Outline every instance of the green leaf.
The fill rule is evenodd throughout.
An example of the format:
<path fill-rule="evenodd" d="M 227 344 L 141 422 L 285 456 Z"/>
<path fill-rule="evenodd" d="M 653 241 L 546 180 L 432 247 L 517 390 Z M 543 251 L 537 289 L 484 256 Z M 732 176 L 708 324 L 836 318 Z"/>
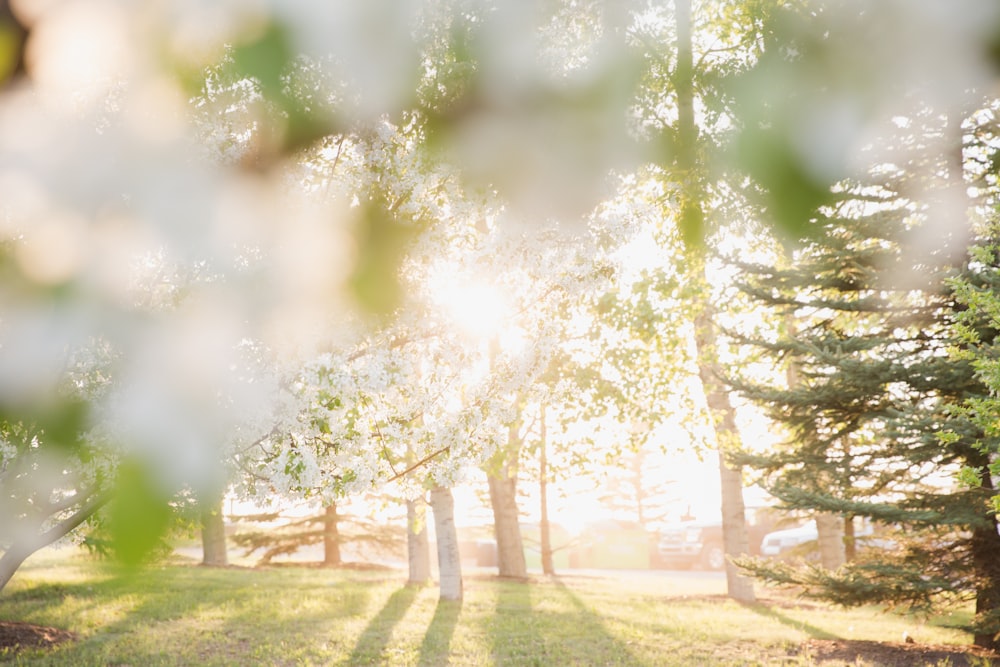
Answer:
<path fill-rule="evenodd" d="M 119 468 L 114 497 L 109 510 L 109 527 L 113 552 L 122 563 L 129 566 L 136 566 L 147 560 L 165 536 L 172 514 L 169 504 L 169 497 L 160 490 L 153 471 L 143 464 L 133 460 L 122 463 Z"/>
<path fill-rule="evenodd" d="M 402 289 L 399 279 L 399 268 L 408 245 L 414 234 L 413 227 L 399 223 L 382 200 L 371 202 L 363 208 L 356 230 L 358 253 L 353 273 L 349 281 L 350 287 L 358 302 L 368 311 L 375 314 L 390 314 L 402 300 Z"/>
<path fill-rule="evenodd" d="M 13 75 L 18 65 L 23 44 L 23 37 L 17 25 L 11 21 L 0 19 L 0 85 Z"/>
<path fill-rule="evenodd" d="M 981 486 L 982 482 L 982 469 L 966 466 L 957 473 L 957 481 L 962 485 L 971 488 L 977 488 Z"/>
<path fill-rule="evenodd" d="M 258 35 L 250 41 L 237 45 L 234 49 L 232 55 L 234 65 L 237 73 L 260 82 L 263 95 L 271 100 L 284 97 L 283 77 L 288 71 L 292 62 L 293 54 L 287 32 L 280 24 L 272 22 Z"/>
<path fill-rule="evenodd" d="M 321 101 L 304 99 L 302 89 L 308 82 L 299 82 L 297 86 L 293 85 L 295 77 L 303 72 L 302 67 L 296 67 L 297 54 L 287 28 L 277 22 L 271 22 L 259 34 L 235 47 L 232 52 L 232 65 L 238 77 L 245 77 L 258 82 L 262 96 L 279 111 L 279 118 L 273 119 L 273 135 L 280 138 L 278 148 L 282 154 L 290 153 L 310 145 L 318 139 L 335 131 L 335 124 L 332 117 Z M 298 89 L 300 94 L 294 92 L 293 88 Z"/>
<path fill-rule="evenodd" d="M 764 193 L 764 203 L 778 228 L 788 236 L 796 240 L 809 237 L 815 232 L 811 223 L 820 207 L 832 200 L 831 182 L 821 182 L 809 172 L 798 153 L 789 143 L 789 139 L 783 133 L 773 129 L 752 128 L 742 131 L 737 146 L 737 159 L 741 167 L 749 173 L 760 185 Z"/>

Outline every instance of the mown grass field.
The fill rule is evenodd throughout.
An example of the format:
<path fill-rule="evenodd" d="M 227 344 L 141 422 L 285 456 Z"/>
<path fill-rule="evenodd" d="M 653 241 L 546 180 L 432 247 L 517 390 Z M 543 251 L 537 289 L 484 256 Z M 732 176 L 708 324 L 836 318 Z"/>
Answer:
<path fill-rule="evenodd" d="M 52 649 L 0 653 L 0 663 L 20 665 L 107 665 L 137 667 L 157 665 L 749 665 L 879 664 L 864 660 L 823 658 L 808 641 L 837 639 L 899 642 L 905 631 L 921 644 L 954 644 L 956 651 L 971 641 L 958 627 L 969 619 L 962 614 L 927 620 L 866 609 L 845 611 L 762 592 L 765 603 L 745 607 L 723 598 L 724 582 L 718 578 L 667 573 L 541 576 L 528 583 L 504 582 L 483 574 L 468 576 L 463 603 L 439 603 L 436 589 L 405 587 L 405 572 L 368 572 L 297 567 L 208 569 L 178 562 L 127 575 L 78 555 L 46 556 L 30 561 L 0 596 L 0 619 L 64 628 L 77 634 L 77 640 Z M 937 658 L 908 664 L 986 664 Z"/>

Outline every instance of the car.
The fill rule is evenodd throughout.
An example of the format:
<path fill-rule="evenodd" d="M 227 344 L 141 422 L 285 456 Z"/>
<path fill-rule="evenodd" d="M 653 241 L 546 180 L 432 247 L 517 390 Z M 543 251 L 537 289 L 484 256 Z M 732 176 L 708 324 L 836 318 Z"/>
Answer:
<path fill-rule="evenodd" d="M 818 533 L 815 520 L 811 520 L 796 527 L 770 532 L 763 537 L 760 552 L 762 556 L 776 558 L 786 558 L 793 555 L 799 555 L 809 557 L 816 557 L 818 546 Z M 871 521 L 863 520 L 856 529 L 855 537 L 859 548 L 865 547 L 890 548 L 894 543 L 890 540 L 880 538 L 876 535 Z"/>
<path fill-rule="evenodd" d="M 726 561 L 721 521 L 699 521 L 691 520 L 668 525 L 661 529 L 657 546 L 659 565 L 668 569 L 686 569 L 696 566 L 708 570 L 722 570 L 725 566 Z M 747 508 L 747 530 L 750 555 L 760 555 L 759 547 L 763 536 L 774 524 L 769 508 Z"/>
<path fill-rule="evenodd" d="M 725 564 L 725 555 L 723 547 L 721 522 L 696 522 L 692 521 L 668 526 L 661 530 L 658 545 L 660 561 L 668 569 L 690 568 L 697 565 L 710 570 L 721 570 Z"/>
<path fill-rule="evenodd" d="M 818 534 L 815 521 L 810 521 L 800 526 L 771 532 L 765 535 L 761 544 L 761 555 L 768 557 L 779 557 L 787 555 L 792 551 L 801 546 L 811 542 L 817 542 Z"/>

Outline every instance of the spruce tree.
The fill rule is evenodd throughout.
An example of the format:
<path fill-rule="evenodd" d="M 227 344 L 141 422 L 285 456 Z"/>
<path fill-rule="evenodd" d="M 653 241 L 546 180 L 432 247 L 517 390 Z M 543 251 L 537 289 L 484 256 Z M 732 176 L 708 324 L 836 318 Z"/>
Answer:
<path fill-rule="evenodd" d="M 849 563 L 833 572 L 810 563 L 788 564 L 742 558 L 741 567 L 770 582 L 803 586 L 807 595 L 846 605 L 879 602 L 928 610 L 943 600 L 975 599 L 975 644 L 1000 648 L 1000 536 L 989 498 L 994 494 L 988 474 L 977 487 L 955 483 L 960 469 L 987 470 L 997 449 L 997 432 L 989 433 L 962 407 L 989 394 L 969 359 L 952 351 L 964 344 L 955 322 L 965 308 L 956 298 L 956 284 L 986 285 L 991 268 L 980 260 L 971 263 L 942 230 L 934 249 L 922 244 L 921 231 L 931 230 L 933 207 L 903 195 L 915 181 L 912 173 L 899 170 L 877 183 L 845 184 L 836 191 L 836 200 L 811 221 L 812 238 L 785 256 L 781 266 L 744 265 L 744 292 L 775 314 L 781 330 L 745 338 L 780 366 L 794 368 L 795 383 L 736 378 L 732 382 L 744 395 L 761 405 L 789 436 L 774 453 L 747 457 L 744 462 L 761 471 L 766 488 L 787 508 L 865 518 L 892 533 L 878 548 L 861 549 Z"/>

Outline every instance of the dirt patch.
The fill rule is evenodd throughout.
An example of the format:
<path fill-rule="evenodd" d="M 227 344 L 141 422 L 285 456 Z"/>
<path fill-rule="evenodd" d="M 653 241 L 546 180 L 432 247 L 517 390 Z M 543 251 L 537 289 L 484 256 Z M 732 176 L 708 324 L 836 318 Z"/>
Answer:
<path fill-rule="evenodd" d="M 991 665 L 1000 666 L 1000 658 L 997 654 L 974 647 L 962 648 L 943 645 L 927 645 L 916 643 L 898 643 L 852 640 L 831 640 L 811 639 L 805 645 L 805 651 L 818 664 L 837 661 L 849 664 L 863 664 L 881 667 L 932 667 L 939 664 L 948 664 L 952 667 L 977 667 Z"/>
<path fill-rule="evenodd" d="M 49 648 L 64 642 L 75 640 L 76 636 L 70 632 L 56 628 L 25 623 L 0 621 L 0 654 L 16 651 L 27 648 Z"/>
<path fill-rule="evenodd" d="M 377 563 L 359 562 L 344 562 L 334 565 L 327 564 L 321 561 L 274 561 L 255 565 L 251 569 L 263 570 L 272 569 L 292 569 L 296 568 L 309 569 L 343 570 L 365 572 L 383 572 L 398 571 L 396 567 Z"/>

